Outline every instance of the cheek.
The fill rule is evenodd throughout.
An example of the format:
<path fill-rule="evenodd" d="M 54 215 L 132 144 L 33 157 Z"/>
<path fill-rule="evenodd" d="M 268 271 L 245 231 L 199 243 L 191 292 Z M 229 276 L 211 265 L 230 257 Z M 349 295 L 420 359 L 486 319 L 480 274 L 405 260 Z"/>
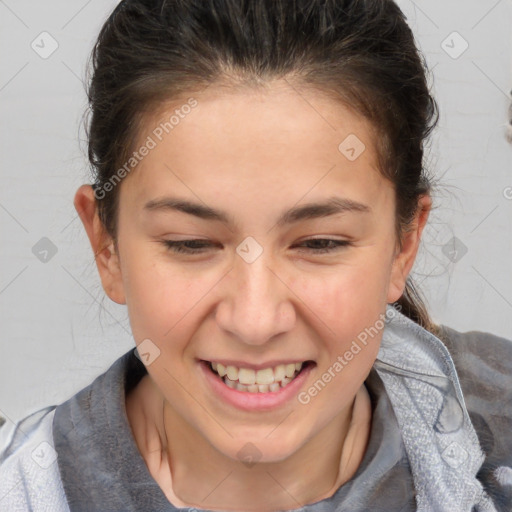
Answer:
<path fill-rule="evenodd" d="M 313 328 L 318 347 L 319 358 L 315 378 L 298 398 L 303 410 L 316 411 L 310 415 L 315 419 L 312 430 L 318 430 L 327 424 L 339 411 L 350 403 L 367 376 L 378 354 L 384 324 L 389 268 L 381 264 L 369 265 L 368 261 L 363 265 L 355 265 L 341 269 L 327 279 L 297 279 L 295 284 L 301 291 L 298 296 L 308 296 L 307 307 L 315 313 L 308 316 L 314 323 Z"/>
<path fill-rule="evenodd" d="M 130 253 L 127 249 L 128 257 L 124 260 L 123 276 L 128 312 L 133 335 L 137 343 L 147 338 L 151 339 L 162 349 L 172 345 L 173 350 L 181 350 L 180 341 L 187 338 L 183 334 L 185 330 L 190 330 L 190 322 L 193 318 L 194 307 L 199 303 L 214 283 L 214 279 L 199 273 L 194 274 L 172 265 L 160 256 L 139 254 L 135 252 Z M 172 344 L 166 342 L 170 339 L 174 340 Z"/>
<path fill-rule="evenodd" d="M 373 324 L 385 310 L 389 279 L 391 269 L 390 258 L 380 256 L 386 253 L 385 248 L 372 247 L 348 263 L 334 267 L 322 272 L 298 272 L 292 281 L 290 287 L 304 303 L 310 311 L 314 313 L 324 325 L 322 330 L 338 340 L 338 344 L 358 334 L 362 329 Z"/>
<path fill-rule="evenodd" d="M 327 421 L 335 412 L 328 406 L 334 401 L 345 406 L 357 391 L 368 374 L 377 356 L 383 329 L 390 267 L 378 254 L 383 252 L 375 249 L 373 254 L 361 259 L 360 263 L 340 267 L 329 276 L 322 279 L 300 276 L 293 285 L 301 290 L 297 295 L 308 298 L 304 302 L 315 315 L 309 315 L 313 322 L 314 337 L 317 341 L 319 358 L 316 378 L 323 380 L 307 392 L 304 400 L 311 400 L 320 411 L 325 409 L 325 413 L 319 414 L 318 421 Z"/>

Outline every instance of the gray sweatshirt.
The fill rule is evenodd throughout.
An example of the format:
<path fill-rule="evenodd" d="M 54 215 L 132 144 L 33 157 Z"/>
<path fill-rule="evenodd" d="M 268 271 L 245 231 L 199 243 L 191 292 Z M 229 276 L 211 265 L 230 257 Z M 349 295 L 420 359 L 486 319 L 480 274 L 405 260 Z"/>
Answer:
<path fill-rule="evenodd" d="M 444 326 L 440 340 L 389 306 L 378 357 L 365 383 L 371 399 L 373 413 L 370 440 L 362 462 L 355 475 L 331 497 L 298 509 L 305 512 L 395 512 L 423 511 L 442 512 L 512 512 L 512 342 L 489 334 L 474 332 L 462 334 Z M 68 512 L 117 511 L 165 512 L 202 510 L 172 506 L 150 474 L 136 445 L 126 415 L 125 396 L 148 371 L 132 349 L 121 357 L 104 373 L 64 403 L 38 410 L 16 424 L 0 454 L 0 511 Z M 354 342 L 362 346 L 363 337 Z"/>

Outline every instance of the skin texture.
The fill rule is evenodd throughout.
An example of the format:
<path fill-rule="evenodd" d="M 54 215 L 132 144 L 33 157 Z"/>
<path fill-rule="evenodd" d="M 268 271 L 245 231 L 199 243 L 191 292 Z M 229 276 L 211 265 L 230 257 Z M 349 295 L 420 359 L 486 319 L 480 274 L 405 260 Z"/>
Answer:
<path fill-rule="evenodd" d="M 76 192 L 75 205 L 89 237 L 105 292 L 115 303 L 126 304 L 136 345 L 148 338 L 161 351 L 158 357 L 147 366 L 149 374 L 127 398 L 127 414 L 136 442 L 153 477 L 174 505 L 224 509 L 262 510 L 291 509 L 326 498 L 353 475 L 361 461 L 368 441 L 371 409 L 364 382 L 377 355 L 382 333 L 377 335 L 306 405 L 294 398 L 274 411 L 243 411 L 221 400 L 210 388 L 199 369 L 198 361 L 228 359 L 256 364 L 272 361 L 313 360 L 316 364 L 300 391 L 307 390 L 342 355 L 365 328 L 374 326 L 389 304 L 401 297 L 432 202 L 427 195 L 420 199 L 418 211 L 399 248 L 395 234 L 395 198 L 393 185 L 378 171 L 372 127 L 350 109 L 316 91 L 294 89 L 285 81 L 277 81 L 260 90 L 212 87 L 194 96 L 199 104 L 150 151 L 120 185 L 117 245 L 106 234 L 97 215 L 91 186 L 84 185 Z M 369 206 L 369 212 L 353 211 L 278 227 L 276 220 L 286 209 L 338 196 Z M 233 223 L 228 225 L 175 211 L 144 212 L 145 202 L 166 196 L 178 197 L 226 211 Z M 161 240 L 207 239 L 214 245 L 193 256 L 174 253 Z M 167 104 L 145 122 L 139 138 L 141 142 L 186 99 Z M 355 134 L 367 148 L 352 162 L 337 147 L 350 134 Z M 249 264 L 235 250 L 248 235 L 255 239 L 264 252 Z M 303 245 L 310 238 L 346 240 L 351 243 L 325 254 L 314 253 L 315 244 Z M 257 448 L 259 461 L 248 468 L 237 453 L 249 442 Z"/>

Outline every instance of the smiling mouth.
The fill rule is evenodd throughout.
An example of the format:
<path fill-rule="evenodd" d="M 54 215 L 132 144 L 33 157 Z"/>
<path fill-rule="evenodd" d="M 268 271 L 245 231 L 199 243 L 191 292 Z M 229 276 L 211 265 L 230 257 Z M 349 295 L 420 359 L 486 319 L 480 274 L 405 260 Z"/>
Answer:
<path fill-rule="evenodd" d="M 219 377 L 227 387 L 243 392 L 258 393 L 278 392 L 285 387 L 307 368 L 316 363 L 309 361 L 284 364 L 258 370 L 247 368 L 232 366 L 226 366 L 216 362 L 204 361 L 212 373 Z"/>

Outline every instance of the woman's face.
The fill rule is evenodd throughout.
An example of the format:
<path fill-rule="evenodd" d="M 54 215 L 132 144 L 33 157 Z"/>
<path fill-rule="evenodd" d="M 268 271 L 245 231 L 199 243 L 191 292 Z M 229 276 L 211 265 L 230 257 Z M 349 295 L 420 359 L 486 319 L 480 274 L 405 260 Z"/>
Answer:
<path fill-rule="evenodd" d="M 119 272 L 111 262 L 101 272 L 105 290 L 114 301 L 127 304 L 133 334 L 150 375 L 177 416 L 218 451 L 234 459 L 253 449 L 261 461 L 282 461 L 315 437 L 351 404 L 377 356 L 386 304 L 399 299 L 416 250 L 414 240 L 396 255 L 394 188 L 377 170 L 377 158 L 368 123 L 348 109 L 316 92 L 298 92 L 288 85 L 275 82 L 266 92 L 221 90 L 214 87 L 194 96 L 194 108 L 184 107 L 187 97 L 145 123 L 138 147 L 146 144 L 148 151 L 139 151 L 140 164 L 120 184 L 118 231 Z M 232 390 L 206 362 L 242 369 L 239 380 L 256 383 L 245 391 Z M 269 389 L 268 380 L 281 380 L 288 364 L 308 362 L 293 380 Z M 201 239 L 182 248 L 188 252 L 176 252 L 166 243 Z M 175 113 L 172 129 L 161 127 Z M 232 368 L 227 373 L 235 380 L 237 372 Z"/>

